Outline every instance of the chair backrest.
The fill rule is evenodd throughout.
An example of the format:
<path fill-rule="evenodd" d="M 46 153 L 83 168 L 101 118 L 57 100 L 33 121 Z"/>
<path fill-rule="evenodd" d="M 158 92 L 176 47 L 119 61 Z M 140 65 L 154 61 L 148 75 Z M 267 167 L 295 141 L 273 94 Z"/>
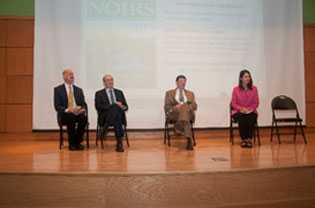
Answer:
<path fill-rule="evenodd" d="M 297 118 L 301 118 L 300 117 L 296 102 L 291 98 L 285 95 L 281 95 L 274 98 L 273 99 L 271 103 L 273 117 L 277 117 L 275 111 L 295 111 L 296 115 Z"/>
<path fill-rule="evenodd" d="M 289 97 L 284 95 L 281 95 L 274 98 L 273 99 L 271 103 L 272 110 L 297 110 L 297 106 L 294 100 L 293 99 Z"/>

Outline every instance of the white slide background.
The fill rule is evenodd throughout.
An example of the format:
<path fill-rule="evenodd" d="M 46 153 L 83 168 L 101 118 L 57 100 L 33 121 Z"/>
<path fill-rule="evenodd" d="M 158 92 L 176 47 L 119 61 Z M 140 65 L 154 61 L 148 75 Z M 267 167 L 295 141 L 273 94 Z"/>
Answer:
<path fill-rule="evenodd" d="M 194 91 L 198 105 L 196 127 L 227 127 L 229 119 L 229 104 L 233 86 L 237 85 L 239 71 L 247 67 L 251 71 L 260 95 L 259 125 L 271 125 L 271 98 L 280 94 L 286 94 L 296 100 L 302 116 L 305 116 L 303 33 L 302 0 L 100 0 L 35 0 L 35 33 L 33 115 L 33 129 L 57 129 L 56 113 L 53 107 L 53 87 L 63 82 L 62 71 L 66 66 L 74 69 L 77 85 L 83 88 L 89 108 L 89 120 L 93 129 L 96 125 L 96 114 L 94 106 L 94 93 L 103 87 L 102 78 L 103 74 L 112 74 L 115 79 L 115 86 L 123 90 L 126 96 L 130 109 L 127 114 L 129 128 L 143 129 L 163 127 L 164 119 L 163 106 L 165 91 L 175 87 L 175 78 L 179 73 L 188 77 L 188 89 Z"/>

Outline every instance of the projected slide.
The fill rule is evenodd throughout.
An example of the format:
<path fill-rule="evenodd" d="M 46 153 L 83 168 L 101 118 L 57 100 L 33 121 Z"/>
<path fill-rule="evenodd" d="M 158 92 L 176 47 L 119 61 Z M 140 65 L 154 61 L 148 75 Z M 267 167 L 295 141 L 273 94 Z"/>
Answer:
<path fill-rule="evenodd" d="M 265 0 L 116 0 L 74 0 L 62 1 L 36 0 L 36 18 L 34 105 L 33 129 L 49 129 L 56 128 L 56 117 L 52 104 L 53 87 L 62 82 L 61 71 L 66 67 L 72 67 L 76 76 L 76 84 L 83 88 L 88 102 L 92 126 L 96 124 L 96 113 L 94 107 L 94 93 L 103 87 L 101 78 L 106 74 L 113 74 L 116 87 L 124 90 L 130 109 L 127 115 L 129 128 L 145 129 L 146 128 L 163 128 L 164 118 L 163 106 L 165 91 L 175 87 L 175 77 L 183 73 L 188 79 L 188 89 L 194 91 L 198 105 L 196 127 L 224 127 L 228 125 L 229 117 L 229 105 L 232 89 L 238 82 L 238 72 L 245 68 L 251 70 L 254 80 L 254 84 L 258 87 L 261 100 L 260 109 L 264 109 L 260 114 L 260 124 L 270 125 L 270 101 L 274 95 L 287 94 L 296 99 L 304 113 L 304 95 L 301 2 L 293 0 L 281 0 L 277 1 Z"/>

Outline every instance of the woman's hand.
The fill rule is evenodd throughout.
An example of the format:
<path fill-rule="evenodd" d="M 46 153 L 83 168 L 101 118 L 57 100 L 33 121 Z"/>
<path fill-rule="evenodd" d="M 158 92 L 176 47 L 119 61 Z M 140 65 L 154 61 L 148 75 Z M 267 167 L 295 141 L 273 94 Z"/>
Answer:
<path fill-rule="evenodd" d="M 248 114 L 252 112 L 251 109 L 243 107 L 241 107 L 240 112 L 246 114 Z"/>

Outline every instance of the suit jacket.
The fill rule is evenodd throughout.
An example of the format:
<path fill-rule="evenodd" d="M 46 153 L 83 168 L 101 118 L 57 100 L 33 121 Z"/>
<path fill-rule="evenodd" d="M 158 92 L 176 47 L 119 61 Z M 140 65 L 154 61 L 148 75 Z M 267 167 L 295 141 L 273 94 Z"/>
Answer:
<path fill-rule="evenodd" d="M 97 111 L 99 117 L 99 121 L 104 121 L 106 117 L 106 114 L 112 106 L 109 101 L 110 99 L 107 94 L 106 91 L 105 87 L 104 89 L 100 90 L 95 93 L 95 107 Z M 122 91 L 118 89 L 114 88 L 114 93 L 117 101 L 121 102 L 126 108 L 123 110 L 126 111 L 128 110 L 128 105 L 126 101 L 125 97 Z M 126 121 L 125 114 L 123 120 L 124 124 L 125 124 Z"/>
<path fill-rule="evenodd" d="M 58 118 L 64 113 L 67 108 L 68 104 L 67 92 L 64 84 L 62 84 L 54 88 L 54 107 L 58 114 Z M 74 85 L 73 86 L 73 92 L 75 101 L 77 105 L 82 107 L 86 109 L 87 111 L 87 104 L 86 104 L 84 96 L 83 91 L 82 89 Z"/>
<path fill-rule="evenodd" d="M 177 100 L 175 99 L 176 93 L 176 89 L 171 90 L 167 91 L 165 97 L 165 101 L 164 108 L 166 115 L 170 113 L 174 110 L 174 107 L 178 104 L 179 104 Z M 185 89 L 184 92 L 187 98 L 187 102 L 192 112 L 196 111 L 197 109 L 197 102 L 196 104 L 194 93 L 190 91 Z"/>

